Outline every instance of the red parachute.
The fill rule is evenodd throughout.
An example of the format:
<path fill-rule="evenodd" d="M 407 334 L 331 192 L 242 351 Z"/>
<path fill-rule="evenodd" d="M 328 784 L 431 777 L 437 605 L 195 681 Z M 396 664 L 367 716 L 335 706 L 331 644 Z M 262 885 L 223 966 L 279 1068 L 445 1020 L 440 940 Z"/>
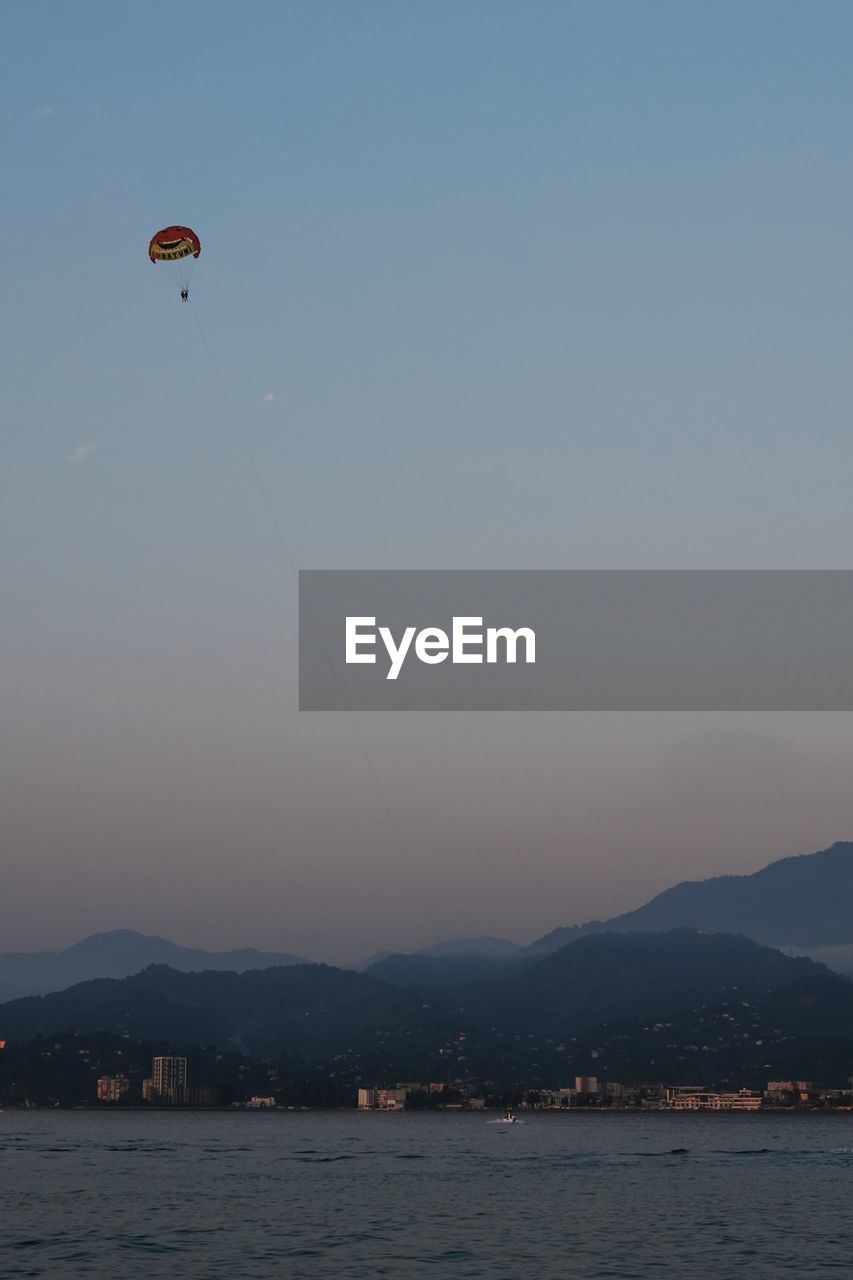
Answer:
<path fill-rule="evenodd" d="M 201 255 L 201 244 L 198 236 L 191 228 L 182 226 L 171 226 L 159 231 L 152 237 L 149 246 L 149 257 L 152 262 L 180 260 L 191 255 L 196 259 Z"/>
<path fill-rule="evenodd" d="M 193 267 L 201 252 L 201 245 L 198 235 L 189 227 L 176 225 L 167 227 L 157 232 L 150 241 L 148 253 L 152 264 L 165 263 L 168 276 L 179 286 L 181 299 L 187 302 L 189 295 L 189 283 Z"/>

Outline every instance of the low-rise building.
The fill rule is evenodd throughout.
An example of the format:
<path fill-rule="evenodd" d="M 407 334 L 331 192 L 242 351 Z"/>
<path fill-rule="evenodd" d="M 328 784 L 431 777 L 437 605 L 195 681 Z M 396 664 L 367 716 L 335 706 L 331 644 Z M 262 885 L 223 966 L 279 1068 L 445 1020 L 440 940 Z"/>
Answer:
<path fill-rule="evenodd" d="M 378 1087 L 368 1088 L 361 1087 L 358 1091 L 358 1110 L 371 1110 L 392 1111 L 404 1109 L 408 1091 L 404 1088 L 391 1089 Z"/>
<path fill-rule="evenodd" d="M 185 1088 L 181 1100 L 184 1104 L 192 1106 L 220 1106 L 222 1101 L 222 1091 L 220 1086 L 216 1084 L 201 1084 Z"/>
<path fill-rule="evenodd" d="M 377 1106 L 379 1110 L 399 1110 L 405 1107 L 407 1096 L 407 1090 L 404 1088 L 395 1088 L 391 1089 L 379 1089 L 377 1092 Z"/>
<path fill-rule="evenodd" d="M 96 1083 L 96 1096 L 98 1101 L 116 1103 L 129 1094 L 130 1082 L 127 1076 L 121 1074 L 114 1076 L 99 1076 Z"/>
<path fill-rule="evenodd" d="M 744 1089 L 736 1091 L 715 1091 L 692 1087 L 678 1087 L 667 1090 L 667 1100 L 670 1107 L 675 1110 L 709 1110 L 718 1111 L 743 1110 L 752 1111 L 760 1109 L 763 1104 L 763 1098 L 761 1093 Z"/>

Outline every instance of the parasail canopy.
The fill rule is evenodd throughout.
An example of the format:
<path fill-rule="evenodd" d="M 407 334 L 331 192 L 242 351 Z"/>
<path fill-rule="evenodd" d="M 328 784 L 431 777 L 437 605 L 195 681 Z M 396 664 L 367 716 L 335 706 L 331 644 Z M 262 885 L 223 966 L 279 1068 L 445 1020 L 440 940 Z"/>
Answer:
<path fill-rule="evenodd" d="M 177 225 L 165 228 L 157 232 L 151 239 L 148 252 L 150 260 L 154 263 L 161 261 L 173 261 L 189 257 L 198 258 L 201 251 L 201 244 L 198 236 L 191 228 Z"/>

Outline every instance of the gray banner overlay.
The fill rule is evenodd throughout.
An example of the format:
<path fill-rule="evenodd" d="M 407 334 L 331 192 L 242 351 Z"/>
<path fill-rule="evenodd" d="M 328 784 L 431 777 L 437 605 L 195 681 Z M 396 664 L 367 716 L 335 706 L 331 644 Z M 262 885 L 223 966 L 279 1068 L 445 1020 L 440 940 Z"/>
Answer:
<path fill-rule="evenodd" d="M 344 571 L 310 570 L 300 572 L 299 706 L 303 710 L 637 710 L 676 711 L 853 710 L 853 571 L 656 571 Z M 351 656 L 374 657 L 375 662 L 346 662 L 348 626 Z M 461 642 L 453 653 L 454 621 Z M 513 643 L 502 628 L 518 633 Z"/>

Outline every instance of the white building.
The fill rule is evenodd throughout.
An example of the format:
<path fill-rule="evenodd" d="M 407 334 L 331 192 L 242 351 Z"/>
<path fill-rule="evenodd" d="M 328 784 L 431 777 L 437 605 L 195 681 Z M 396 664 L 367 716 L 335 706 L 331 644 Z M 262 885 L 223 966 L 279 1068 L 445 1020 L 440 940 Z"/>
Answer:
<path fill-rule="evenodd" d="M 763 1103 L 762 1093 L 742 1089 L 736 1092 L 712 1091 L 690 1087 L 667 1089 L 667 1103 L 673 1110 L 754 1111 L 760 1109 Z"/>
<path fill-rule="evenodd" d="M 167 1056 L 158 1056 L 153 1059 L 151 1080 L 154 1093 L 159 1101 L 179 1103 L 185 1100 L 187 1081 L 187 1057 Z"/>

